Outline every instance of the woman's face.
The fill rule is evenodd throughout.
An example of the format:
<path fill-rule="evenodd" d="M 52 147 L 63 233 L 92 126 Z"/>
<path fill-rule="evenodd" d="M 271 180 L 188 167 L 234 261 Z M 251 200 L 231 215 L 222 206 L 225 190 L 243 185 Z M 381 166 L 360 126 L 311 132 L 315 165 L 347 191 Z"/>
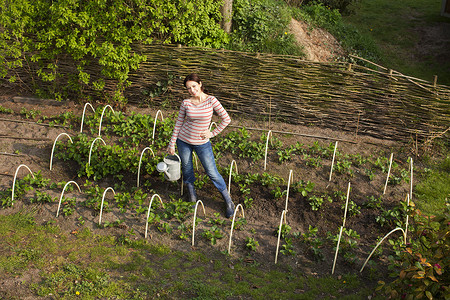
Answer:
<path fill-rule="evenodd" d="M 194 97 L 199 96 L 201 92 L 202 82 L 198 83 L 195 81 L 187 81 L 186 83 L 186 87 L 190 95 Z"/>

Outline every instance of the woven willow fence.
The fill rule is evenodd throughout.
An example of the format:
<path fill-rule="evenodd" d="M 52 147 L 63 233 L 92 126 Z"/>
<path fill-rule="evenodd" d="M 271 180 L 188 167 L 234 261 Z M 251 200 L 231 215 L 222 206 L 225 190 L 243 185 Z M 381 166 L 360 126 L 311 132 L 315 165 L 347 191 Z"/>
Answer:
<path fill-rule="evenodd" d="M 450 88 L 408 77 L 393 71 L 376 71 L 362 66 L 345 63 L 318 63 L 300 60 L 296 57 L 236 52 L 220 50 L 164 46 L 147 46 L 139 49 L 147 56 L 147 60 L 130 78 L 133 83 L 124 93 L 130 102 L 149 101 L 143 92 L 174 77 L 174 81 L 165 96 L 152 99 L 152 101 L 167 101 L 167 93 L 176 103 L 188 95 L 182 86 L 182 80 L 188 73 L 195 72 L 199 73 L 210 93 L 215 95 L 232 114 L 255 119 L 270 118 L 295 124 L 317 126 L 369 135 L 380 138 L 406 140 L 411 138 L 424 140 L 438 136 L 447 130 L 450 125 Z"/>
<path fill-rule="evenodd" d="M 318 63 L 301 60 L 296 57 L 265 54 L 244 53 L 222 50 L 155 45 L 138 47 L 135 50 L 146 55 L 147 59 L 138 70 L 130 74 L 131 85 L 123 93 L 130 103 L 143 103 L 148 102 L 164 104 L 168 102 L 172 108 L 178 108 L 181 100 L 187 95 L 182 83 L 185 76 L 193 71 L 199 73 L 210 94 L 215 95 L 232 115 L 259 120 L 274 120 L 309 126 L 317 126 L 356 133 L 386 139 L 426 141 L 450 131 L 450 88 L 403 75 L 397 72 L 386 70 L 378 65 L 376 71 L 360 65 L 344 63 Z M 58 62 L 58 71 L 62 74 L 77 74 L 72 61 L 62 58 Z M 85 71 L 90 74 L 92 80 L 99 79 L 100 73 L 98 65 L 92 63 Z M 164 94 L 150 97 L 148 92 L 160 89 L 171 77 L 172 82 Z M 105 94 L 114 94 L 117 84 L 114 80 L 106 81 Z M 57 81 L 49 83 L 40 82 L 41 86 L 48 85 L 47 89 L 56 90 L 66 83 Z M 26 82 L 33 82 L 28 78 L 32 72 L 23 71 L 21 77 Z M 96 93 L 85 89 L 85 93 Z"/>

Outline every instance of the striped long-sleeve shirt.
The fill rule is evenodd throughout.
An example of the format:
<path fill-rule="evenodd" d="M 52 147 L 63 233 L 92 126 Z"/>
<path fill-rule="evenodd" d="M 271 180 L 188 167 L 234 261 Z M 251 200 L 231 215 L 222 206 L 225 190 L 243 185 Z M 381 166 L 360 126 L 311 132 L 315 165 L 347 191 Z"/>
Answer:
<path fill-rule="evenodd" d="M 231 119 L 226 111 L 217 99 L 213 96 L 208 96 L 206 100 L 195 106 L 189 99 L 183 100 L 169 145 L 169 148 L 174 148 L 177 138 L 187 143 L 194 145 L 200 145 L 208 142 L 208 139 L 204 139 L 200 136 L 202 132 L 209 129 L 214 111 L 221 119 L 221 121 L 211 133 L 211 137 L 218 135 L 231 121 Z"/>

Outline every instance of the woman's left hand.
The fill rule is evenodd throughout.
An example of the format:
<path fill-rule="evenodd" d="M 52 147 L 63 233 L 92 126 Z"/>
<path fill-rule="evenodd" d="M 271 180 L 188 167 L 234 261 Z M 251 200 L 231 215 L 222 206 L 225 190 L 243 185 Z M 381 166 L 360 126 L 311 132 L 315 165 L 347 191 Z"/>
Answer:
<path fill-rule="evenodd" d="M 201 138 L 207 140 L 205 139 L 210 139 L 211 137 L 211 132 L 210 130 L 207 130 L 203 131 L 200 135 Z"/>

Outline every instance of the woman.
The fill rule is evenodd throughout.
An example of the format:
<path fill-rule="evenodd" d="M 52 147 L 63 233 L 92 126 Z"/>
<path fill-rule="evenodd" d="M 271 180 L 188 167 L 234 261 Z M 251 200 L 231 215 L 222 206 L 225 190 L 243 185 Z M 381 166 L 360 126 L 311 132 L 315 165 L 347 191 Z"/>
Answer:
<path fill-rule="evenodd" d="M 189 194 L 189 199 L 192 203 L 197 201 L 197 195 L 194 187 L 195 177 L 193 163 L 192 152 L 195 151 L 207 174 L 221 194 L 225 202 L 226 208 L 226 218 L 232 217 L 235 208 L 227 189 L 225 181 L 218 171 L 216 165 L 210 139 L 220 133 L 231 121 L 229 116 L 226 111 L 217 99 L 213 96 L 206 94 L 201 80 L 197 74 L 194 73 L 187 76 L 184 81 L 184 85 L 188 91 L 191 97 L 188 99 L 183 100 L 171 139 L 168 148 L 168 153 L 172 155 L 175 153 L 175 143 L 177 146 L 179 155 L 181 159 L 183 179 Z M 213 111 L 221 118 L 221 122 L 211 133 L 210 127 Z"/>

